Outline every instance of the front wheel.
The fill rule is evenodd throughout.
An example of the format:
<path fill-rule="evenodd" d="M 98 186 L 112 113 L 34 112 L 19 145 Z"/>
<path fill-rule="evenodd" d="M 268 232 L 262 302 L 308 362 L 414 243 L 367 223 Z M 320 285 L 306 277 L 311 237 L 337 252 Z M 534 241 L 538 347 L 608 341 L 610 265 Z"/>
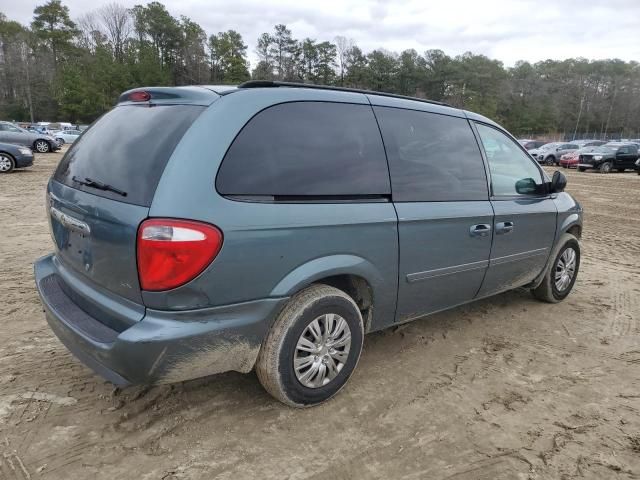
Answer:
<path fill-rule="evenodd" d="M 611 172 L 612 168 L 611 162 L 605 162 L 599 167 L 600 173 L 606 174 Z"/>
<path fill-rule="evenodd" d="M 580 266 L 580 246 L 576 237 L 570 234 L 566 233 L 561 237 L 559 244 L 554 251 L 553 262 L 548 269 L 542 282 L 537 288 L 533 289 L 534 296 L 540 300 L 551 303 L 558 303 L 568 296 L 574 286 Z"/>
<path fill-rule="evenodd" d="M 56 140 L 59 145 L 63 145 L 65 144 L 65 140 L 62 138 L 56 138 Z"/>
<path fill-rule="evenodd" d="M 547 166 L 553 166 L 555 163 L 555 158 L 551 156 L 547 158 L 545 163 L 546 163 Z"/>
<path fill-rule="evenodd" d="M 13 158 L 8 154 L 4 153 L 0 153 L 0 173 L 9 173 L 13 171 L 15 167 L 15 162 Z"/>
<path fill-rule="evenodd" d="M 343 291 L 327 285 L 317 284 L 307 288 L 292 297 L 279 315 L 262 345 L 256 364 L 257 375 L 264 388 L 275 398 L 288 405 L 295 407 L 308 407 L 324 402 L 340 391 L 354 371 L 360 356 L 364 334 L 362 316 L 354 300 Z"/>
<path fill-rule="evenodd" d="M 43 140 L 37 140 L 34 144 L 34 149 L 40 153 L 47 153 L 51 150 L 51 146 L 50 145 L 47 141 Z"/>

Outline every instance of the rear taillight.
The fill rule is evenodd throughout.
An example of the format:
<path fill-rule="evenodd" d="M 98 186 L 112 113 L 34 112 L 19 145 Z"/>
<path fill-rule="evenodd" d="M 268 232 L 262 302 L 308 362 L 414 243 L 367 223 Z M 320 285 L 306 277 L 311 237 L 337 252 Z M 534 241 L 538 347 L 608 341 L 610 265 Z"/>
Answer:
<path fill-rule="evenodd" d="M 148 291 L 159 291 L 172 289 L 191 281 L 203 271 L 214 259 L 220 251 L 223 241 L 222 232 L 214 226 L 208 224 L 192 221 L 168 219 L 150 219 L 141 223 L 138 231 L 137 244 L 137 251 L 138 271 L 141 288 Z"/>

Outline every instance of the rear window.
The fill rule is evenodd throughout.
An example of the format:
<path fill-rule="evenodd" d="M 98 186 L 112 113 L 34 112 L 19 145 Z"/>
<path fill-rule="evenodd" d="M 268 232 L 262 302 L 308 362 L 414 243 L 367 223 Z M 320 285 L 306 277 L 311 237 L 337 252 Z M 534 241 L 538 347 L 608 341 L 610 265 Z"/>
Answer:
<path fill-rule="evenodd" d="M 186 131 L 205 107 L 180 105 L 162 106 L 126 106 L 117 107 L 105 114 L 75 141 L 63 158 L 54 175 L 54 179 L 66 185 L 89 193 L 124 202 L 144 206 L 150 206 L 155 190 L 166 165 L 174 149 Z M 111 191 L 92 188 L 74 181 L 73 177 L 84 182 L 88 179 L 108 185 L 126 193 L 126 197 Z"/>
<path fill-rule="evenodd" d="M 346 104 L 325 102 L 296 102 L 276 105 L 257 114 L 241 131 L 229 149 L 220 168 L 216 182 L 217 191 L 223 195 L 259 197 L 314 197 L 348 197 L 366 195 L 386 195 L 390 193 L 389 177 L 382 140 L 371 107 L 367 105 Z"/>

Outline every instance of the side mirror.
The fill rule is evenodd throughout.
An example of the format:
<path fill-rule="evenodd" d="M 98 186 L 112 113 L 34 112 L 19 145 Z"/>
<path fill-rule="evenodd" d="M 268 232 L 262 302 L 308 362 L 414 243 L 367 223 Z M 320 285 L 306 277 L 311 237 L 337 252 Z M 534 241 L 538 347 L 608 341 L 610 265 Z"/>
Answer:
<path fill-rule="evenodd" d="M 553 175 L 552 179 L 550 183 L 550 193 L 557 193 L 562 192 L 566 188 L 567 180 L 564 174 L 559 171 L 555 171 Z"/>
<path fill-rule="evenodd" d="M 525 179 L 518 180 L 515 185 L 515 189 L 518 194 L 530 195 L 537 193 L 538 187 L 534 179 L 532 178 L 523 178 Z"/>

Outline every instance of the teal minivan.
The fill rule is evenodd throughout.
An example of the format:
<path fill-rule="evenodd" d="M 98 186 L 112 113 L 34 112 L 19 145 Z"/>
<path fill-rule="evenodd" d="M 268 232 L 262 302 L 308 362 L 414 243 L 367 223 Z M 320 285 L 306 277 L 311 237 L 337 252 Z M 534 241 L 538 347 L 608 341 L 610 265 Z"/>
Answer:
<path fill-rule="evenodd" d="M 177 382 L 227 371 L 248 372 L 255 368 L 262 384 L 276 398 L 291 406 L 310 406 L 329 399 L 345 385 L 359 359 L 365 334 L 519 287 L 530 288 L 536 297 L 551 303 L 563 300 L 574 286 L 580 263 L 582 208 L 564 189 L 567 180 L 557 171 L 551 180 L 510 133 L 485 117 L 435 102 L 375 92 L 287 83 L 250 81 L 237 87 L 139 88 L 123 93 L 116 107 L 97 120 L 67 151 L 47 187 L 47 210 L 55 251 L 35 263 L 36 283 L 51 329 L 80 360 L 116 385 Z"/>

